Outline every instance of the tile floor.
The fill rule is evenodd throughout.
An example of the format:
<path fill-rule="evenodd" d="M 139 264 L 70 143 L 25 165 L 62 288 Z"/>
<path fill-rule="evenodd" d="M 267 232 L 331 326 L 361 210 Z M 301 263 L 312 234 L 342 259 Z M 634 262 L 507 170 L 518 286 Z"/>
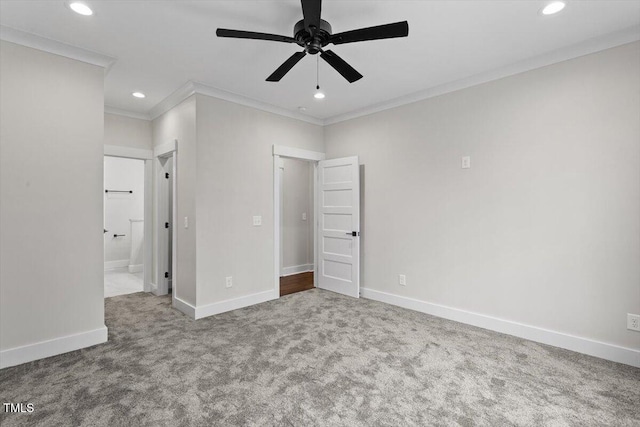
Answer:
<path fill-rule="evenodd" d="M 104 279 L 104 298 L 144 291 L 143 290 L 143 273 L 129 273 L 127 267 L 105 270 Z"/>

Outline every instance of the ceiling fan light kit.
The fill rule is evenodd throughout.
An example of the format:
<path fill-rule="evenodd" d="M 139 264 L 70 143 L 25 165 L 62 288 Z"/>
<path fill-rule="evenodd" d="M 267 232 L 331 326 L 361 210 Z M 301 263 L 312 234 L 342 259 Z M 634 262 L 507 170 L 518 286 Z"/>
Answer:
<path fill-rule="evenodd" d="M 218 37 L 222 37 L 274 41 L 297 44 L 304 49 L 295 53 L 290 57 L 265 80 L 271 82 L 279 82 L 306 54 L 315 55 L 319 53 L 320 57 L 351 83 L 360 80 L 363 76 L 333 51 L 323 49 L 330 44 L 338 45 L 348 43 L 402 37 L 408 36 L 408 23 L 405 21 L 353 30 L 340 33 L 332 34 L 331 24 L 321 18 L 321 12 L 322 4 L 321 0 L 301 0 L 303 19 L 294 24 L 293 37 L 272 34 L 218 28 L 216 32 Z"/>

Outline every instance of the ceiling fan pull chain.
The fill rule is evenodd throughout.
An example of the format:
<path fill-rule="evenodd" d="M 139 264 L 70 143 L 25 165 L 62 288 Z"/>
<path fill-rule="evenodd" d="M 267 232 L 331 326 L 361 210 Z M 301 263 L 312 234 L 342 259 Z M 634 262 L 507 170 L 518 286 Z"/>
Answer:
<path fill-rule="evenodd" d="M 317 62 L 317 84 L 316 89 L 318 90 L 320 89 L 319 82 L 319 58 L 320 57 L 316 56 Z"/>

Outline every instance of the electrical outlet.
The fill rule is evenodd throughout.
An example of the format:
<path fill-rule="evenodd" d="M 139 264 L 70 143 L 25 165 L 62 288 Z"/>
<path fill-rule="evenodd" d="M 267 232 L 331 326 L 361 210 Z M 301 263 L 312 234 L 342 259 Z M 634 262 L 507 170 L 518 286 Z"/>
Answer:
<path fill-rule="evenodd" d="M 398 279 L 399 285 L 404 286 L 406 286 L 406 276 L 402 274 L 400 274 Z"/>
<path fill-rule="evenodd" d="M 640 315 L 630 314 L 628 312 L 627 317 L 627 329 L 640 332 Z"/>
<path fill-rule="evenodd" d="M 261 226 L 262 221 L 262 217 L 260 216 L 253 216 L 253 226 Z"/>
<path fill-rule="evenodd" d="M 226 282 L 225 283 L 227 288 L 229 288 L 233 286 L 232 276 L 229 276 L 225 278 Z"/>

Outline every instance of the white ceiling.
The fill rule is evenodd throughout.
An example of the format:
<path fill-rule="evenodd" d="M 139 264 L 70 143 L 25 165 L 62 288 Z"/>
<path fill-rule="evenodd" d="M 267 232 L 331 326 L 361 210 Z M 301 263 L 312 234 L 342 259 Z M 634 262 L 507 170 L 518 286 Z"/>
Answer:
<path fill-rule="evenodd" d="M 300 47 L 293 44 L 251 40 L 217 38 L 214 31 L 219 27 L 291 35 L 295 23 L 302 18 L 299 1 L 108 1 L 86 0 L 94 11 L 94 16 L 86 17 L 73 13 L 62 0 L 30 1 L 1 0 L 0 5 L 0 24 L 117 58 L 105 78 L 105 101 L 107 105 L 143 115 L 188 81 L 198 82 L 297 113 L 300 106 L 307 108 L 305 114 L 320 119 L 328 119 L 510 65 L 590 40 L 623 31 L 640 34 L 640 0 L 568 0 L 565 10 L 554 16 L 543 16 L 538 12 L 548 2 L 543 0 L 449 1 L 347 1 L 327 0 L 323 2 L 322 18 L 330 22 L 335 32 L 405 20 L 409 21 L 409 37 L 349 44 L 330 47 L 365 77 L 352 85 L 320 60 L 320 85 L 328 97 L 320 101 L 314 99 L 316 76 L 316 57 L 307 56 L 278 83 L 265 82 L 265 78 Z M 148 96 L 142 100 L 131 97 L 132 91 L 142 91 Z"/>

